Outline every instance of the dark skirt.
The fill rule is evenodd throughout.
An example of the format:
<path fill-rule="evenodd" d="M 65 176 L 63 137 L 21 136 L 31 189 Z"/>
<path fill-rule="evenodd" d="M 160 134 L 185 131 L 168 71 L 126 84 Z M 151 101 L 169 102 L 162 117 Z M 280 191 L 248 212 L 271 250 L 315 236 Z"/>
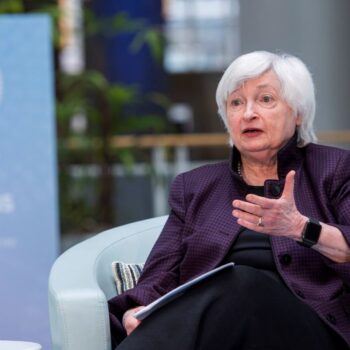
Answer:
<path fill-rule="evenodd" d="M 260 350 L 308 350 L 312 349 L 325 350 L 337 350 L 350 349 L 339 335 L 320 319 L 314 311 L 290 292 L 286 286 L 262 272 L 251 267 L 243 266 L 236 266 L 231 270 L 223 271 L 190 289 L 185 294 L 156 311 L 141 323 L 132 334 L 125 339 L 116 350 L 210 350 L 217 349 Z"/>

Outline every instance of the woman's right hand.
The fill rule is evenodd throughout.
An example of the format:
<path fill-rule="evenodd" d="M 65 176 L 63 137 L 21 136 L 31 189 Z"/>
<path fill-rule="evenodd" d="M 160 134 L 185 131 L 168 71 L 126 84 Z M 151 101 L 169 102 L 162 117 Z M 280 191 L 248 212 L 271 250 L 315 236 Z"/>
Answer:
<path fill-rule="evenodd" d="M 133 308 L 128 310 L 124 313 L 122 322 L 128 336 L 129 335 L 136 329 L 136 328 L 141 322 L 140 320 L 136 319 L 133 315 L 138 311 L 144 308 L 146 306 L 139 306 L 135 308 Z"/>

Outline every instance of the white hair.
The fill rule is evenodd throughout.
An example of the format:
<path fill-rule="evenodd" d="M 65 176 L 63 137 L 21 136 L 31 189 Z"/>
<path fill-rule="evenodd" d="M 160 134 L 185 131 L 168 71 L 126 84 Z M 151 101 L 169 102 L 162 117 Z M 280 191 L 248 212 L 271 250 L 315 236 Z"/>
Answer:
<path fill-rule="evenodd" d="M 247 80 L 256 78 L 260 76 L 264 73 L 271 70 L 276 74 L 281 86 L 281 95 L 296 115 L 301 116 L 301 125 L 297 127 L 298 137 L 298 146 L 302 147 L 310 142 L 316 142 L 317 139 L 314 132 L 313 125 L 315 114 L 315 96 L 313 80 L 309 71 L 305 64 L 299 58 L 286 54 L 276 54 L 265 51 L 257 51 L 242 55 L 231 63 L 224 73 L 218 85 L 216 93 L 216 100 L 218 107 L 218 112 L 227 129 L 228 127 L 226 109 L 226 104 L 228 96 L 242 84 Z"/>

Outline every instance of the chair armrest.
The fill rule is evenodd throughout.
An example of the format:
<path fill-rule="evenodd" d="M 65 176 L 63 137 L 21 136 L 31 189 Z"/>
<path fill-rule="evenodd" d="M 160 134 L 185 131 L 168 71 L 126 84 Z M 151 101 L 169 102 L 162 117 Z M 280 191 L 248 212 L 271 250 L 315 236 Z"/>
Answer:
<path fill-rule="evenodd" d="M 50 272 L 49 285 L 49 307 L 52 338 L 53 350 L 75 350 L 79 349 L 110 350 L 111 347 L 108 314 L 107 299 L 97 282 L 94 267 L 96 261 L 100 252 L 115 242 L 115 235 L 110 236 L 108 231 L 102 233 L 75 246 L 65 252 L 57 259 Z"/>
<path fill-rule="evenodd" d="M 76 245 L 65 252 L 56 260 L 51 270 L 49 280 L 49 308 L 52 342 L 53 350 L 111 350 L 111 345 L 109 318 L 107 300 L 116 294 L 110 262 L 117 259 L 129 262 L 143 262 L 163 226 L 167 217 L 163 216 L 118 227 L 101 233 Z"/>

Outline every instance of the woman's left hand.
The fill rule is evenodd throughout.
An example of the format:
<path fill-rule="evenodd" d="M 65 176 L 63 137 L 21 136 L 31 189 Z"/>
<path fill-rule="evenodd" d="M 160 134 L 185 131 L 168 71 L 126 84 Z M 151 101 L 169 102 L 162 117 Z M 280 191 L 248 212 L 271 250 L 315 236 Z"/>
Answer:
<path fill-rule="evenodd" d="M 232 202 L 234 209 L 232 213 L 237 219 L 238 224 L 254 231 L 269 234 L 275 236 L 284 236 L 300 240 L 301 236 L 307 217 L 301 214 L 296 207 L 294 197 L 294 185 L 295 171 L 293 170 L 287 174 L 283 193 L 279 199 L 272 199 L 250 194 L 246 195 L 246 201 L 240 200 L 235 200 Z"/>

